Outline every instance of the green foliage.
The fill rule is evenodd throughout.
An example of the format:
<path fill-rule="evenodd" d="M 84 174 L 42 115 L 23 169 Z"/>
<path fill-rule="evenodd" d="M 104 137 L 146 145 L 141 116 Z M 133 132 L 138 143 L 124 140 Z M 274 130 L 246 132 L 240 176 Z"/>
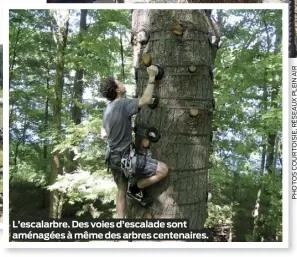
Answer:
<path fill-rule="evenodd" d="M 10 167 L 10 183 L 15 184 L 23 184 L 25 183 L 32 184 L 37 187 L 45 187 L 48 181 L 48 174 L 41 170 L 37 170 L 28 163 L 24 162 L 25 163 L 21 163 L 14 167 Z"/>
<path fill-rule="evenodd" d="M 222 33 L 225 37 L 221 49 L 217 52 L 214 92 L 216 103 L 214 122 L 216 128 L 212 161 L 213 167 L 210 171 L 210 185 L 212 198 L 208 205 L 209 209 L 209 214 L 206 225 L 215 228 L 228 225 L 233 236 L 232 241 L 281 241 L 281 233 L 282 204 L 281 197 L 281 167 L 277 157 L 281 154 L 277 145 L 281 143 L 282 118 L 281 87 L 282 82 L 281 25 L 281 11 L 269 10 L 256 10 L 247 12 L 240 10 L 218 10 L 216 17 L 223 29 Z M 271 150 L 274 156 L 273 165 L 274 174 L 262 175 L 268 172 L 267 163 L 269 156 Z M 253 216 L 259 190 L 261 190 L 259 216 Z M 275 145 L 269 150 L 268 135 L 275 135 Z"/>
<path fill-rule="evenodd" d="M 114 199 L 114 191 L 105 189 L 104 182 L 110 184 L 110 173 L 107 177 L 104 161 L 104 142 L 100 137 L 101 117 L 105 103 L 98 101 L 100 78 L 112 75 L 129 84 L 132 80 L 130 70 L 132 66 L 132 53 L 129 41 L 131 16 L 129 10 L 88 10 L 87 24 L 88 28 L 83 34 L 79 35 L 80 10 L 71 10 L 70 24 L 66 50 L 64 54 L 65 61 L 64 80 L 64 86 L 62 94 L 62 131 L 57 131 L 53 125 L 54 113 L 54 88 L 57 71 L 57 48 L 53 37 L 49 10 L 11 10 L 9 18 L 10 22 L 10 68 L 10 186 L 18 186 L 24 183 L 41 187 L 49 187 L 53 151 L 58 150 L 61 164 L 64 168 L 64 172 L 74 171 L 78 180 L 75 184 L 71 184 L 68 177 L 61 177 L 52 187 L 72 186 L 65 192 L 65 198 L 72 203 L 78 204 L 85 200 L 86 205 L 82 205 L 81 214 L 87 209 L 93 211 L 94 217 L 98 215 L 92 205 L 96 199 L 104 204 Z M 79 103 L 73 96 L 76 69 L 84 69 L 83 84 L 83 103 Z M 83 112 L 82 123 L 74 126 L 71 115 L 71 110 L 75 103 Z M 76 191 L 76 186 L 90 186 L 90 180 L 94 191 L 88 190 L 82 192 L 78 195 Z M 125 70 L 122 72 L 120 37 L 122 39 Z M 60 142 L 53 142 L 58 132 L 61 136 Z M 73 160 L 69 157 L 74 154 Z"/>
<path fill-rule="evenodd" d="M 56 190 L 67 196 L 67 202 L 73 205 L 80 202 L 85 203 L 82 208 L 82 209 L 77 212 L 77 216 L 84 214 L 89 211 L 93 218 L 98 218 L 102 212 L 98 211 L 92 204 L 99 198 L 103 205 L 109 203 L 115 200 L 116 194 L 116 187 L 111 177 L 103 174 L 106 171 L 100 171 L 91 173 L 90 171 L 86 171 L 79 168 L 76 172 L 70 174 L 66 173 L 58 176 L 56 183 L 48 187 L 49 190 Z"/>
<path fill-rule="evenodd" d="M 208 207 L 208 217 L 205 224 L 205 227 L 210 228 L 212 228 L 218 225 L 227 225 L 232 226 L 233 221 L 232 220 L 235 213 L 234 212 L 231 205 L 225 205 L 221 206 L 219 205 L 215 205 L 211 202 L 209 202 Z"/>

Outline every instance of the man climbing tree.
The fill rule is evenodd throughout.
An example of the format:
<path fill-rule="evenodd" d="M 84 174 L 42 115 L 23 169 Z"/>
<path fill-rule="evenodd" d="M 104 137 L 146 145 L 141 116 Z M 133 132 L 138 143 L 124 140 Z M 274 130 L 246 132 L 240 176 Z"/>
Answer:
<path fill-rule="evenodd" d="M 214 106 L 213 93 L 213 65 L 219 39 L 219 35 L 215 28 L 214 23 L 210 18 L 210 10 L 134 10 L 132 18 L 132 42 L 134 50 L 134 63 L 138 96 L 142 94 L 147 79 L 146 66 L 153 64 L 163 67 L 164 73 L 163 77 L 156 81 L 154 95 L 160 99 L 155 109 L 144 107 L 136 117 L 136 137 L 143 139 L 142 135 L 146 129 L 153 128 L 160 136 L 159 140 L 151 140 L 150 148 L 153 158 L 163 160 L 168 166 L 170 171 L 165 179 L 148 190 L 154 200 L 151 206 L 145 209 L 129 201 L 128 217 L 135 218 L 184 218 L 189 219 L 191 228 L 203 228 L 206 217 L 209 157 L 211 148 L 212 116 Z"/>
<path fill-rule="evenodd" d="M 147 69 L 149 76 L 149 82 L 141 98 L 139 99 L 127 99 L 122 97 L 126 91 L 125 86 L 119 81 L 112 78 L 107 79 L 101 86 L 101 94 L 110 101 L 104 113 L 102 133 L 102 137 L 106 138 L 108 145 L 108 151 L 106 155 L 106 160 L 111 170 L 118 188 L 116 206 L 118 218 L 125 218 L 126 196 L 139 202 L 142 206 L 146 206 L 152 202 L 151 198 L 142 189 L 156 183 L 165 177 L 168 171 L 166 164 L 151 158 L 138 150 L 135 152 L 132 146 L 132 135 L 131 116 L 137 114 L 140 108 L 151 103 L 154 89 L 155 76 L 157 75 L 159 69 L 155 66 L 151 66 Z"/>

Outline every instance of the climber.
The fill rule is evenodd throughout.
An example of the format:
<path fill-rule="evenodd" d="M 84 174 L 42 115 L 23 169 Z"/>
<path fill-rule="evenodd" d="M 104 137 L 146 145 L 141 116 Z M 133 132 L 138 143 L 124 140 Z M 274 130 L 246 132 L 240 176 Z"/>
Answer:
<path fill-rule="evenodd" d="M 139 108 L 151 103 L 154 89 L 155 78 L 158 73 L 158 67 L 151 65 L 147 70 L 149 77 L 148 84 L 141 98 L 128 99 L 123 97 L 126 92 L 125 86 L 119 81 L 113 78 L 109 78 L 102 83 L 100 89 L 102 95 L 110 101 L 104 112 L 103 121 L 103 125 L 101 131 L 101 136 L 108 142 L 109 150 L 105 158 L 111 170 L 118 189 L 116 202 L 116 206 L 118 218 L 125 218 L 126 196 L 139 202 L 142 206 L 146 206 L 151 203 L 152 199 L 148 195 L 143 189 L 158 182 L 167 175 L 168 169 L 166 164 L 151 158 L 146 155 L 135 153 L 132 147 L 132 132 L 131 117 L 139 112 Z M 131 169 L 128 169 L 129 173 L 120 165 L 123 163 L 129 163 Z M 137 162 L 130 160 L 137 158 Z M 130 174 L 134 178 L 131 181 Z M 138 167 L 144 167 L 142 170 Z"/>

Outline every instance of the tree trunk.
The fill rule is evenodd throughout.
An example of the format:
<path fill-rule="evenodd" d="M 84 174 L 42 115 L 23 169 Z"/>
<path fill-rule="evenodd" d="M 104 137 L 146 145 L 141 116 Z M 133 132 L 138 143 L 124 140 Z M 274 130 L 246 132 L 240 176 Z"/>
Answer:
<path fill-rule="evenodd" d="M 66 48 L 68 32 L 70 12 L 69 10 L 50 10 L 50 14 L 52 19 L 52 30 L 57 49 L 56 74 L 56 79 L 54 87 L 53 112 L 53 123 L 55 130 L 54 146 L 60 141 L 61 127 L 61 119 L 62 99 L 62 95 L 64 83 L 64 53 Z M 60 218 L 62 211 L 62 195 L 55 191 L 50 192 L 50 212 L 49 214 L 50 218 Z M 62 166 L 60 163 L 60 159 L 58 151 L 54 151 L 52 156 L 51 175 L 50 182 L 51 184 L 55 183 L 57 176 L 62 173 Z"/>
<path fill-rule="evenodd" d="M 12 52 L 12 58 L 10 59 L 9 70 L 9 90 L 11 87 L 11 83 L 13 78 L 13 74 L 16 61 L 17 47 L 18 41 L 19 43 L 20 31 L 20 26 L 18 26 L 17 29 L 15 41 L 14 41 L 12 50 L 9 51 Z M 14 109 L 14 102 L 12 101 L 10 101 L 10 108 L 9 121 L 9 125 L 11 125 Z"/>
<path fill-rule="evenodd" d="M 44 121 L 44 132 L 46 132 L 48 128 L 49 110 L 49 99 L 48 95 L 50 86 L 49 85 L 50 73 L 49 66 L 47 72 L 46 86 L 46 90 L 47 94 L 45 104 L 45 111 L 44 116 L 45 114 Z M 43 158 L 45 163 L 46 163 L 48 150 L 47 151 L 48 145 L 48 141 L 47 137 L 44 141 L 43 146 Z M 44 171 L 46 172 L 47 171 L 46 167 L 44 167 Z"/>
<path fill-rule="evenodd" d="M 17 160 L 19 152 L 19 148 L 21 144 L 25 145 L 25 140 L 26 132 L 29 126 L 29 124 L 27 120 L 27 115 L 24 120 L 24 122 L 22 134 L 20 138 L 18 140 L 16 144 L 14 155 L 14 166 L 18 165 L 17 164 Z"/>
<path fill-rule="evenodd" d="M 122 80 L 124 83 L 125 79 L 125 75 L 124 62 L 124 52 L 123 45 L 122 30 L 120 33 L 120 41 L 121 57 L 121 61 L 122 71 L 121 69 L 122 75 Z"/>
<path fill-rule="evenodd" d="M 192 229 L 203 228 L 207 213 L 207 193 L 209 158 L 211 145 L 212 120 L 213 112 L 213 82 L 210 70 L 213 64 L 217 47 L 210 45 L 207 35 L 211 29 L 210 19 L 203 10 L 133 10 L 132 28 L 134 36 L 134 64 L 136 77 L 137 95 L 141 96 L 148 82 L 148 77 L 145 66 L 140 61 L 142 54 L 147 53 L 151 55 L 152 63 L 161 65 L 164 69 L 164 77 L 156 83 L 155 93 L 160 99 L 158 107 L 152 110 L 147 107 L 143 107 L 136 119 L 137 132 L 146 128 L 153 127 L 157 128 L 161 134 L 161 139 L 156 143 L 152 143 L 150 148 L 152 157 L 167 164 L 169 168 L 169 174 L 164 180 L 148 189 L 154 200 L 153 206 L 146 210 L 131 201 L 128 210 L 128 217 L 137 218 L 188 218 Z M 149 39 L 147 43 L 137 43 L 137 33 L 143 30 L 149 32 Z M 190 117 L 190 110 L 194 113 L 198 109 L 198 115 Z M 139 134 L 137 133 L 136 146 L 139 141 Z M 189 66 L 196 71 L 189 72 Z"/>
<path fill-rule="evenodd" d="M 275 153 L 275 146 L 276 142 L 277 132 L 273 132 L 268 134 L 267 145 L 267 163 L 266 168 L 269 173 L 269 174 L 273 175 L 274 173 L 274 168 L 273 168 Z M 279 92 L 279 86 L 277 80 L 276 81 L 272 81 L 270 103 L 270 108 L 277 108 L 277 105 L 276 100 L 278 96 Z M 277 55 L 280 51 L 279 45 L 281 44 L 281 38 L 279 32 L 277 33 L 276 34 L 276 39 L 274 43 L 274 54 Z M 276 74 L 274 74 L 274 77 L 276 77 Z"/>
<path fill-rule="evenodd" d="M 80 63 L 76 66 L 76 70 L 74 82 L 74 86 L 73 103 L 71 112 L 72 116 L 72 120 L 76 125 L 81 124 L 82 118 L 82 106 L 83 86 L 83 82 L 84 70 Z M 80 26 L 77 45 L 80 45 L 81 42 L 83 42 L 87 28 L 87 15 L 88 11 L 83 9 L 81 11 L 80 22 Z M 70 173 L 77 169 L 77 163 L 74 159 L 75 155 L 73 151 L 69 151 L 67 155 L 67 164 L 65 165 L 65 169 L 67 173 Z M 81 52 L 77 55 L 81 58 L 83 58 L 83 51 L 79 51 Z"/>
<path fill-rule="evenodd" d="M 74 104 L 72 108 L 72 119 L 73 121 L 76 125 L 81 123 L 82 115 L 81 108 L 82 104 L 83 86 L 83 82 L 84 68 L 79 65 L 76 70 L 75 78 L 74 83 L 74 94 L 73 101 L 74 99 Z M 88 10 L 81 10 L 80 25 L 79 37 L 78 44 L 79 44 L 84 40 L 84 36 L 87 30 L 87 25 L 86 21 L 87 15 Z M 80 57 L 83 54 L 79 54 Z"/>
<path fill-rule="evenodd" d="M 257 197 L 254 209 L 252 213 L 253 218 L 254 216 L 254 220 L 253 235 L 254 241 L 260 241 L 259 227 L 258 225 L 259 217 L 260 207 L 261 193 L 261 189 L 259 189 L 257 195 Z"/>

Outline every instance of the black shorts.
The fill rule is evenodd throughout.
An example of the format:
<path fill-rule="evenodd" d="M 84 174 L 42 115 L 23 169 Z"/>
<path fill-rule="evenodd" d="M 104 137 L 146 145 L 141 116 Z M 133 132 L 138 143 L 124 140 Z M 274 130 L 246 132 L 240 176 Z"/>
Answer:
<path fill-rule="evenodd" d="M 138 163 L 135 161 L 132 162 L 132 168 L 134 175 L 135 179 L 138 180 L 144 178 L 152 177 L 152 176 L 156 175 L 157 168 L 158 164 L 158 161 L 146 155 L 139 154 L 135 154 L 133 158 L 137 159 L 138 157 Z M 116 184 L 120 184 L 128 181 L 123 171 L 119 169 L 115 170 L 116 169 L 111 169 L 114 179 L 114 180 Z M 136 166 L 137 163 L 137 168 Z"/>

